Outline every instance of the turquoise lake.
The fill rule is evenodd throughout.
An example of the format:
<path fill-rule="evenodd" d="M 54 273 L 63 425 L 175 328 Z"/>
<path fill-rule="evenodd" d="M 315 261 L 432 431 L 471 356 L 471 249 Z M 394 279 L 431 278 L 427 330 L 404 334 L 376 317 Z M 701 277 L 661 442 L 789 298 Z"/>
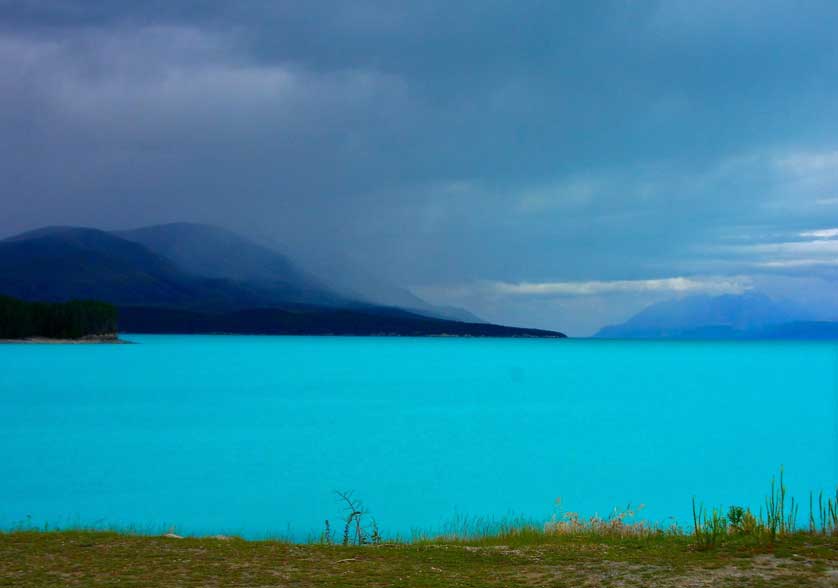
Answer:
<path fill-rule="evenodd" d="M 552 516 L 555 498 L 562 497 L 562 508 L 588 515 L 643 503 L 642 519 L 688 524 L 693 494 L 707 505 L 760 504 L 772 476 L 784 465 L 789 491 L 802 502 L 800 523 L 808 517 L 808 490 L 833 490 L 838 482 L 836 419 L 838 348 L 834 343 L 768 342 L 654 342 L 499 339 L 196 336 L 126 336 L 137 345 L 0 345 L 0 527 L 89 525 L 196 534 L 232 533 L 248 537 L 283 536 L 302 539 L 319 534 L 327 517 L 335 526 L 343 511 L 333 491 L 354 490 L 387 535 L 443 530 L 455 517 L 521 515 L 541 521 Z"/>

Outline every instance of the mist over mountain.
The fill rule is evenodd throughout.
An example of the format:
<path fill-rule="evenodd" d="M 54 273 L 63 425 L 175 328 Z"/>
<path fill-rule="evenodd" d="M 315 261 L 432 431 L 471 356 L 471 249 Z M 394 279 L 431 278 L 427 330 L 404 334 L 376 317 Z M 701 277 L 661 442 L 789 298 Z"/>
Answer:
<path fill-rule="evenodd" d="M 282 301 L 281 294 L 249 284 L 186 273 L 170 260 L 153 252 L 141 245 L 96 229 L 69 227 L 47 227 L 0 242 L 0 293 L 29 300 L 62 301 L 73 299 L 98 299 L 120 305 L 174 306 L 216 310 L 268 305 Z"/>
<path fill-rule="evenodd" d="M 374 303 L 331 288 L 282 255 L 219 228 L 181 223 L 111 233 L 96 229 L 56 226 L 35 230 L 0 241 L 0 293 L 25 300 L 60 301 L 75 299 L 97 299 L 117 305 L 121 310 L 120 328 L 138 332 L 225 332 L 299 334 L 356 334 L 536 336 L 561 336 L 553 332 L 450 320 L 409 308 Z M 414 306 L 419 299 L 406 299 Z"/>
<path fill-rule="evenodd" d="M 273 293 L 277 300 L 310 304 L 348 304 L 350 299 L 341 295 L 313 276 L 307 273 L 282 254 L 252 242 L 230 231 L 216 227 L 192 223 L 173 223 L 111 233 L 127 240 L 141 244 L 151 251 L 172 261 L 184 272 L 216 279 L 225 279 L 240 283 L 247 283 Z"/>
<path fill-rule="evenodd" d="M 0 4 L 0 77 L 3 193 L 0 197 L 0 236 L 50 224 L 128 228 L 185 220 L 221 226 L 273 248 L 340 296 L 473 320 L 456 310 L 424 307 L 411 293 L 432 305 L 463 308 L 494 323 L 547 326 L 586 336 L 663 299 L 696 294 L 739 294 L 746 287 L 805 303 L 810 296 L 833 297 L 838 285 L 838 98 L 835 28 L 838 2 L 756 2 L 711 3 L 682 1 L 600 2 L 222 2 L 215 0 L 168 2 L 3 0 Z M 201 275 L 217 277 L 204 262 Z M 322 270 L 309 257 L 325 257 Z"/>
<path fill-rule="evenodd" d="M 433 306 L 405 289 L 393 285 L 348 259 L 346 255 L 338 256 L 334 254 L 306 257 L 306 264 L 299 264 L 280 252 L 240 236 L 232 231 L 208 225 L 181 222 L 113 232 L 118 236 L 141 244 L 176 263 L 184 271 L 199 275 L 248 282 L 282 295 L 282 300 L 308 304 L 343 305 L 360 303 L 403 308 L 432 317 L 476 323 L 485 321 L 462 309 Z"/>
<path fill-rule="evenodd" d="M 476 323 L 487 322 L 467 310 L 452 306 L 433 305 L 412 293 L 408 289 L 399 287 L 380 277 L 346 255 L 331 252 L 310 252 L 305 257 L 305 267 L 335 291 L 350 299 L 361 300 L 374 304 L 404 308 L 422 314 L 439 318 Z"/>
<path fill-rule="evenodd" d="M 744 294 L 715 296 L 701 295 L 685 297 L 653 304 L 621 324 L 605 327 L 594 336 L 602 338 L 781 338 L 785 336 L 793 338 L 807 338 L 806 333 L 811 331 L 812 338 L 820 338 L 826 334 L 834 331 L 833 324 L 823 320 L 812 311 L 792 303 L 775 300 L 761 293 L 749 292 Z"/>

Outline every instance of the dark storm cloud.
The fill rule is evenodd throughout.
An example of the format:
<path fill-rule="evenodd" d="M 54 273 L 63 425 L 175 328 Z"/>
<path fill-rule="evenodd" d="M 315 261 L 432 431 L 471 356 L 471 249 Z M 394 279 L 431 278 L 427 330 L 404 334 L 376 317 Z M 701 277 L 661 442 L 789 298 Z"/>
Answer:
<path fill-rule="evenodd" d="M 0 171 L 5 179 L 0 229 L 4 234 L 52 222 L 119 227 L 179 219 L 221 224 L 305 252 L 350 251 L 366 265 L 441 302 L 461 302 L 492 319 L 586 331 L 660 297 L 686 291 L 738 290 L 772 276 L 803 273 L 832 287 L 831 246 L 792 244 L 820 240 L 802 233 L 838 226 L 838 44 L 834 39 L 838 5 L 831 2 L 607 2 L 585 3 L 531 2 L 406 3 L 396 2 L 57 2 L 0 0 Z M 585 287 L 598 282 L 623 283 L 618 287 Z M 509 290 L 504 284 L 543 285 Z M 688 277 L 688 282 L 654 281 Z"/>

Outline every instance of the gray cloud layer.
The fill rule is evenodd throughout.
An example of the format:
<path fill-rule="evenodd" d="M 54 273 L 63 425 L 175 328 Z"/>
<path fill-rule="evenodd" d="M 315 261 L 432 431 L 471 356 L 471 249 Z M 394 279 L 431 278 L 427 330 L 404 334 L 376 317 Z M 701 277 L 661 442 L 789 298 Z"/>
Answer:
<path fill-rule="evenodd" d="M 598 2 L 594 3 L 430 2 L 125 2 L 0 0 L 0 174 L 4 179 L 0 232 L 5 234 L 49 223 L 122 227 L 181 219 L 221 224 L 308 255 L 345 250 L 380 273 L 441 302 L 462 303 L 491 319 L 586 333 L 659 298 L 683 292 L 673 288 L 575 287 L 530 292 L 525 285 L 616 283 L 724 283 L 725 279 L 794 296 L 801 288 L 832 291 L 836 274 L 835 235 L 814 235 L 838 226 L 838 47 L 834 33 L 838 7 L 834 2 Z M 510 292 L 486 284 L 513 284 Z"/>

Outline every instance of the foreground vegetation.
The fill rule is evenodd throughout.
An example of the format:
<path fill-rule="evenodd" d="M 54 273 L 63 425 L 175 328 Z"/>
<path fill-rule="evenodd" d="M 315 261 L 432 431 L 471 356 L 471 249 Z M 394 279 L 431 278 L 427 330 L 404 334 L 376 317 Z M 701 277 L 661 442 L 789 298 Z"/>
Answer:
<path fill-rule="evenodd" d="M 838 586 L 838 496 L 810 496 L 808 519 L 798 528 L 799 506 L 787 496 L 781 473 L 757 513 L 740 506 L 706 509 L 694 500 L 693 526 L 689 529 L 662 526 L 635 520 L 637 513 L 629 508 L 605 518 L 582 518 L 573 512 L 559 512 L 544 526 L 518 520 L 496 523 L 462 518 L 443 535 L 414 537 L 411 541 L 385 541 L 361 504 L 348 493 L 340 493 L 347 514 L 335 528 L 327 522 L 322 535 L 305 545 L 281 541 L 247 541 L 233 537 L 182 538 L 171 533 L 161 536 L 81 530 L 51 531 L 24 529 L 0 535 L 0 586 L 31 587 L 66 586 L 102 587 L 213 586 L 335 586 L 497 587 L 536 586 L 762 586 L 815 587 Z"/>
<path fill-rule="evenodd" d="M 117 310 L 113 305 L 95 301 L 73 301 L 62 303 L 29 302 L 5 296 L 0 296 L 0 339 L 25 339 L 30 338 L 75 339 L 91 336 L 114 335 L 117 331 Z"/>
<path fill-rule="evenodd" d="M 690 536 L 665 536 L 650 538 L 594 538 L 577 536 L 554 536 L 541 543 L 510 544 L 426 542 L 411 544 L 387 544 L 362 546 L 298 545 L 276 541 L 251 542 L 232 538 L 166 538 L 99 532 L 22 532 L 0 535 L 0 585 L 20 588 L 62 586 L 104 587 L 223 586 L 332 586 L 336 587 L 387 586 L 446 587 L 487 586 L 507 587 L 526 586 L 779 586 L 838 586 L 838 542 L 831 536 L 796 534 L 765 546 L 733 539 L 712 550 L 697 550 Z"/>

